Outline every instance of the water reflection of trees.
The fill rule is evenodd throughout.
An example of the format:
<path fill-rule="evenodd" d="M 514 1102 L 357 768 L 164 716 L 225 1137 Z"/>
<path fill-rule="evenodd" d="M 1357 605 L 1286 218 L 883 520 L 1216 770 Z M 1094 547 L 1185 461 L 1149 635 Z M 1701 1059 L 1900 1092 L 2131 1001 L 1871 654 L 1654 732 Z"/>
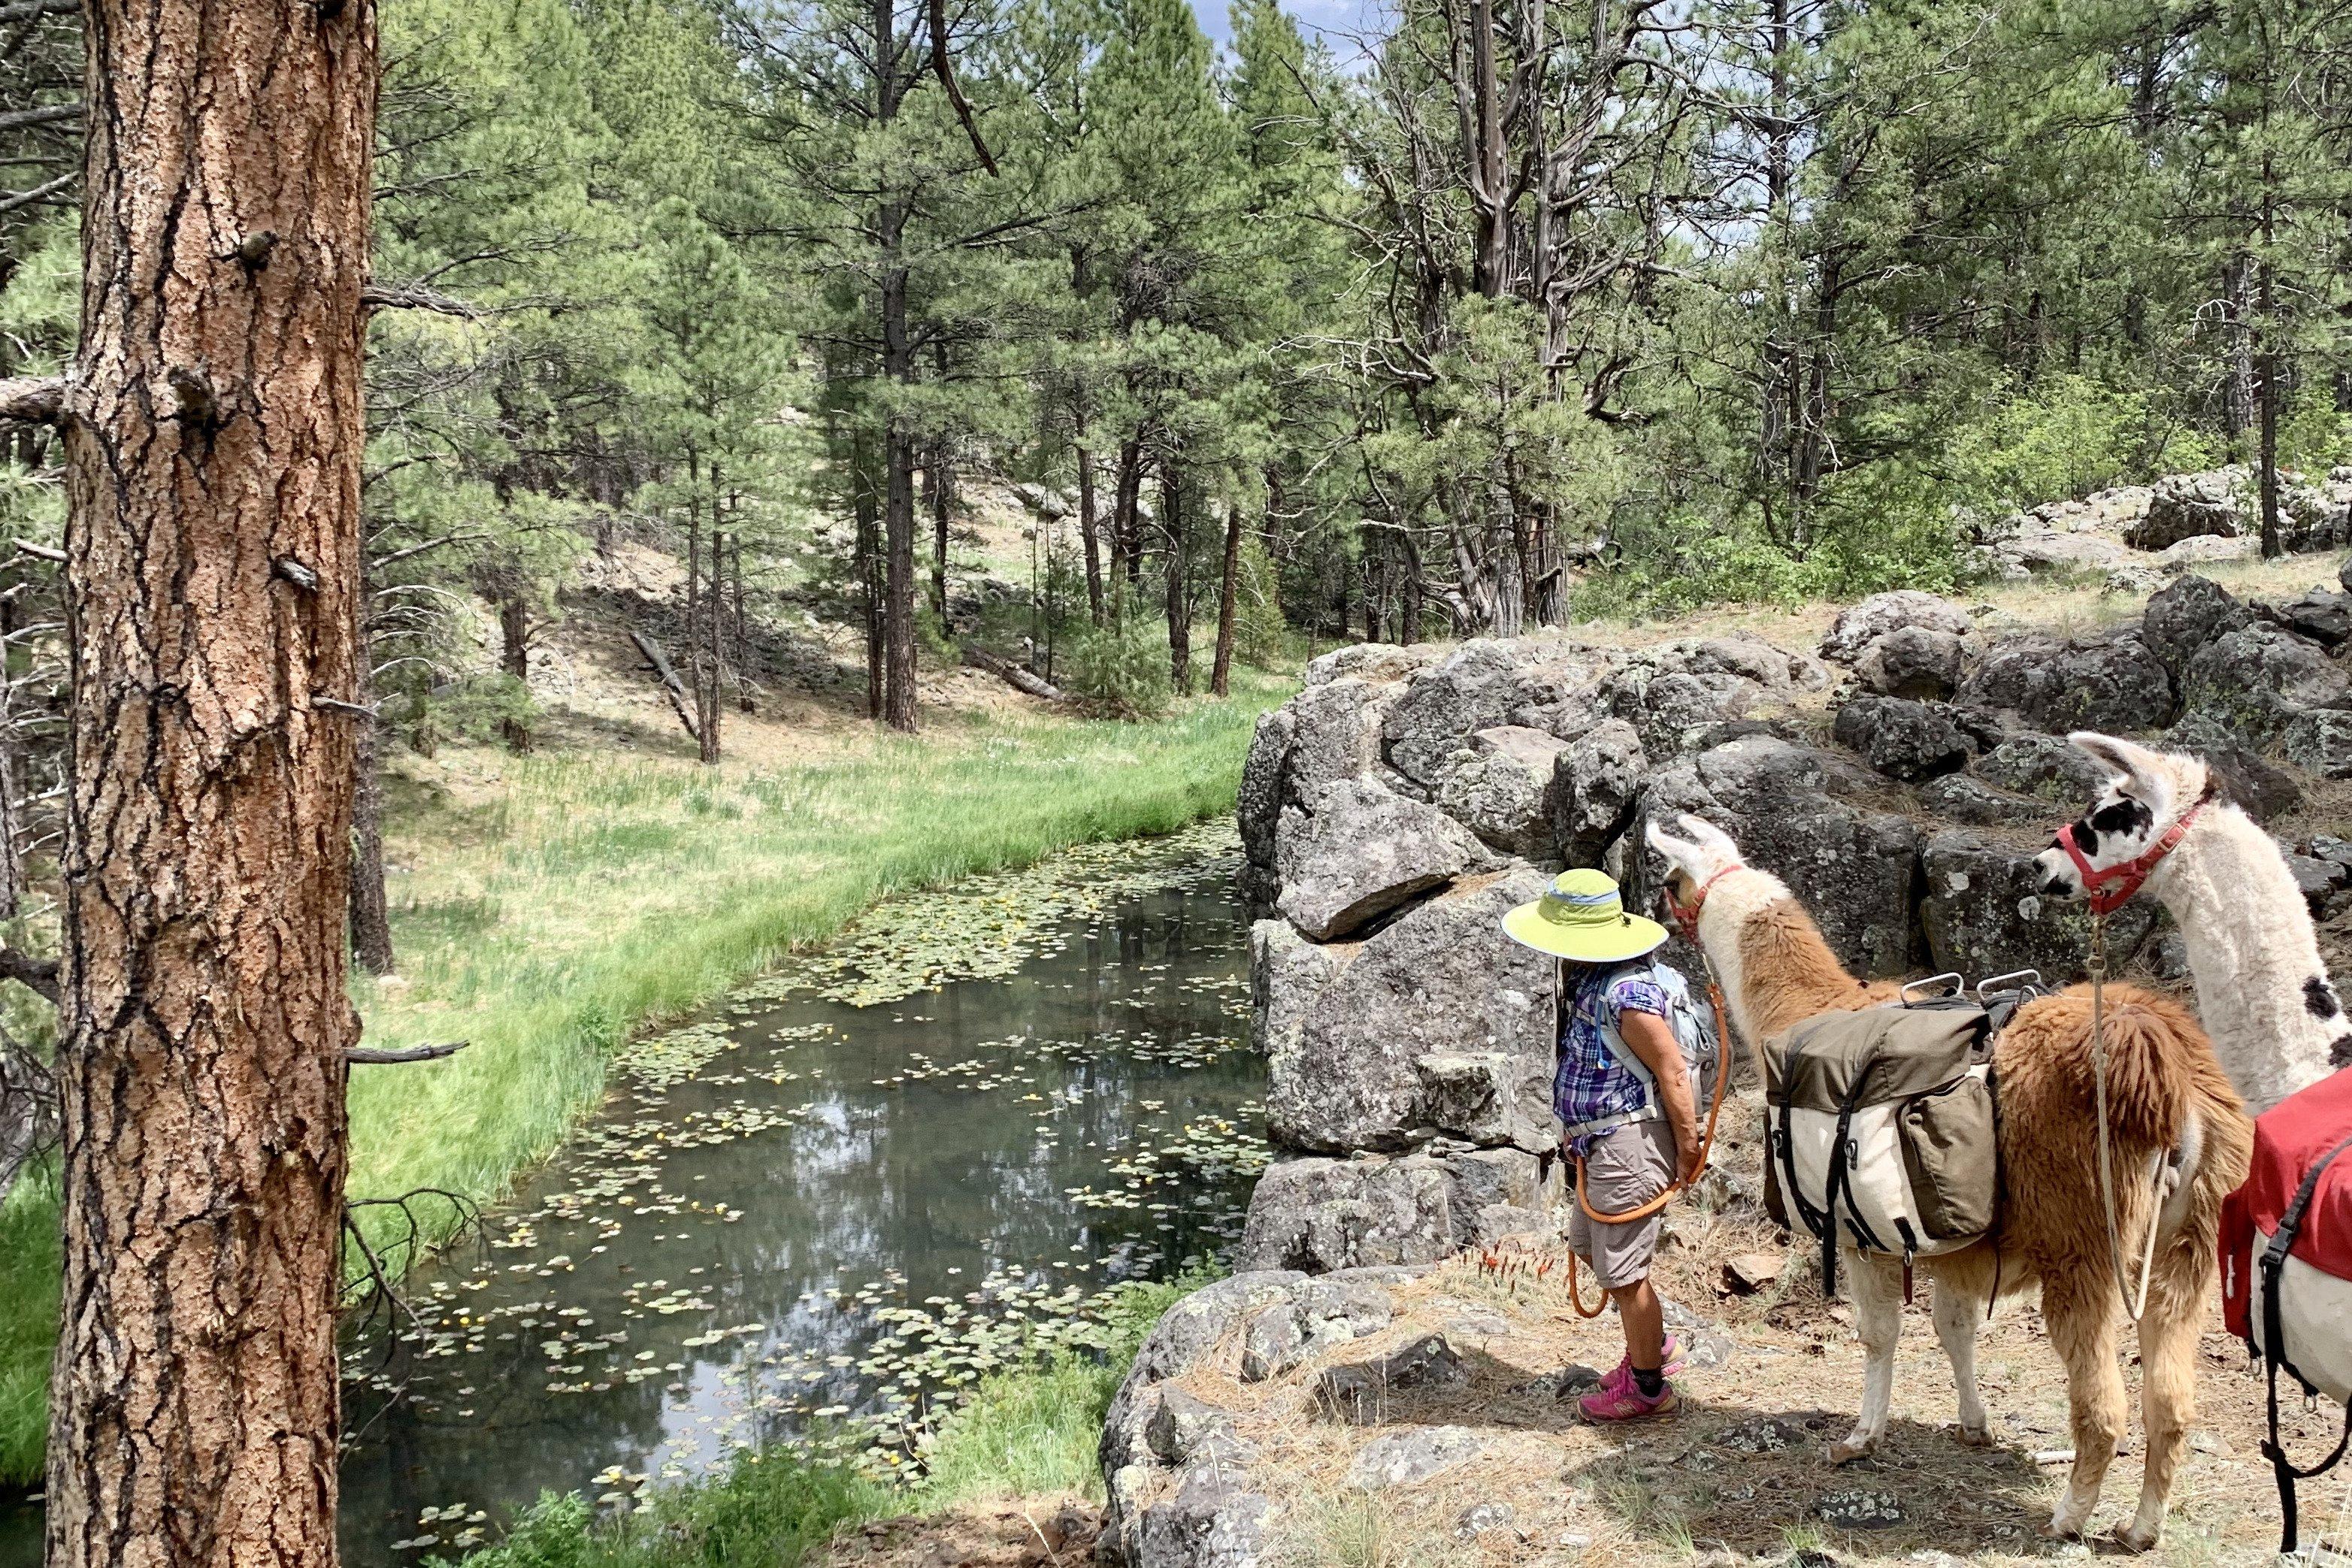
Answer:
<path fill-rule="evenodd" d="M 571 1356 L 604 1392 L 548 1393 L 551 1309 L 532 1330 L 498 1317 L 482 1350 L 425 1363 L 433 1379 L 423 1399 L 381 1410 L 378 1396 L 355 1390 L 351 1417 L 371 1428 L 344 1465 L 346 1554 L 356 1568 L 386 1563 L 385 1542 L 412 1533 L 420 1510 L 461 1502 L 504 1519 L 543 1489 L 575 1489 L 609 1464 L 633 1473 L 747 1396 L 721 1381 L 782 1356 L 784 1371 L 862 1353 L 877 1334 L 871 1312 L 847 1300 L 861 1286 L 898 1272 L 908 1303 L 976 1290 L 990 1268 L 1049 1268 L 1142 1245 L 1177 1258 L 1216 1240 L 1188 1200 L 1196 1184 L 1165 1181 L 1150 1193 L 1179 1205 L 1169 1214 L 1079 1209 L 1067 1189 L 1116 1184 L 1107 1167 L 1138 1147 L 1139 1130 L 1171 1136 L 1198 1114 L 1228 1114 L 1258 1091 L 1263 1069 L 1242 1051 L 1189 1068 L 1158 1058 L 1183 1040 L 1234 1034 L 1232 981 L 1245 962 L 1246 925 L 1221 886 L 1131 900 L 1047 945 L 1017 973 L 864 1009 L 798 999 L 740 1026 L 743 1047 L 635 1109 L 677 1124 L 744 1106 L 800 1108 L 792 1121 L 727 1142 L 656 1151 L 659 1191 L 681 1201 L 677 1215 L 599 1206 L 625 1216 L 620 1235 L 603 1239 L 593 1220 L 540 1219 L 540 1245 L 527 1253 L 499 1253 L 487 1289 L 459 1293 L 456 1308 L 477 1314 L 539 1300 L 587 1310 L 593 1335 L 625 1327 L 628 1342 Z M 992 1074 L 1021 1071 L 1035 1081 L 978 1093 L 951 1078 L 875 1087 L 914 1063 L 918 1052 L 941 1066 L 980 1056 Z M 824 1368 L 810 1404 L 858 1405 L 875 1391 L 854 1369 Z M 643 1308 L 656 1280 L 693 1290 L 711 1308 L 664 1317 Z M 565 1192 L 592 1178 L 598 1160 L 572 1154 L 533 1184 L 533 1194 Z M 564 1255 L 574 1266 L 547 1279 L 505 1272 L 507 1263 Z M 622 1374 L 642 1351 L 687 1369 L 628 1383 Z M 744 1430 L 772 1437 L 795 1430 L 793 1413 L 754 1414 Z M 719 1081 L 771 1064 L 803 1076 L 782 1084 Z M 686 1339 L 754 1321 L 761 1332 L 690 1349 Z M 823 1021 L 832 1033 L 782 1047 L 775 1032 Z M 742 1210 L 732 1224 L 683 1206 L 698 1202 Z M 1066 1058 L 1043 1048 L 1046 1042 L 1092 1042 Z"/>

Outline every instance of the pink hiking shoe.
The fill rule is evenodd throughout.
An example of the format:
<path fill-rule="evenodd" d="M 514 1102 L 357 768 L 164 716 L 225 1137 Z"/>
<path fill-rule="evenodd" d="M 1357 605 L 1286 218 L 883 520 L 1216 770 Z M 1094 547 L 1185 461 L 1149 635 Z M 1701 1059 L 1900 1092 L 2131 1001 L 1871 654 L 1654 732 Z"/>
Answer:
<path fill-rule="evenodd" d="M 1654 1397 L 1642 1394 L 1629 1369 L 1621 1369 L 1606 1378 L 1599 1388 L 1577 1401 L 1579 1409 L 1586 1420 L 1596 1423 L 1612 1423 L 1644 1419 L 1672 1413 L 1679 1407 L 1678 1394 L 1669 1383 Z"/>
<path fill-rule="evenodd" d="M 1663 1337 L 1660 1373 L 1670 1379 L 1685 1370 L 1686 1363 L 1683 1350 L 1673 1334 L 1669 1332 Z M 1609 1376 L 1613 1379 L 1622 1377 L 1630 1379 L 1632 1365 L 1628 1352 Z"/>

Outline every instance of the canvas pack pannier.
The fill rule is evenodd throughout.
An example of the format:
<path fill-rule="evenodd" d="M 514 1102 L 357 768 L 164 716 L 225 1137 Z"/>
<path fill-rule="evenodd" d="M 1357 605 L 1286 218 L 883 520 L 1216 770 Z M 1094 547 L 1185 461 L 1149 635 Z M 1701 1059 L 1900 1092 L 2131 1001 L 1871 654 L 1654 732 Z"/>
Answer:
<path fill-rule="evenodd" d="M 2299 1468 L 2282 1447 L 2278 1425 L 2279 1378 L 2284 1372 L 2301 1393 L 2347 1406 L 2344 1433 L 2352 1437 L 2352 1071 L 2344 1069 L 2288 1098 L 2257 1119 L 2249 1179 L 2224 1202 L 2219 1238 L 2226 1322 L 2264 1363 L 2269 1423 L 2263 1451 L 2278 1481 L 2284 1521 L 2283 1553 L 2295 1550 L 2295 1483 L 2330 1469 L 2346 1453 L 2345 1436 L 2315 1464 Z"/>
<path fill-rule="evenodd" d="M 2000 1174 L 1990 1042 L 2016 1001 L 2005 997 L 1990 1006 L 1943 999 L 1820 1015 L 1797 1026 L 1766 1047 L 1767 1205 L 1776 1219 L 1821 1241 L 1823 1290 L 1834 1290 L 1836 1248 L 1843 1243 L 1906 1258 L 1955 1250 L 1983 1236 L 1995 1224 Z"/>

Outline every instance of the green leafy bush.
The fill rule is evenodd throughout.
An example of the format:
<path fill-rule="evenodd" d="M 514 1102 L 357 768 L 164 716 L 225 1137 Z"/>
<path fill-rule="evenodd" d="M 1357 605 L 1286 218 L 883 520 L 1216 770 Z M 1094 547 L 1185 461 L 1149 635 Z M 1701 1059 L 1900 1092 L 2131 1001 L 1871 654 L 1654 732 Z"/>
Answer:
<path fill-rule="evenodd" d="M 1171 693 L 1164 622 L 1142 616 L 1124 586 L 1104 625 L 1083 631 L 1069 650 L 1067 686 L 1072 691 L 1126 719 L 1146 719 L 1159 716 L 1170 707 Z"/>

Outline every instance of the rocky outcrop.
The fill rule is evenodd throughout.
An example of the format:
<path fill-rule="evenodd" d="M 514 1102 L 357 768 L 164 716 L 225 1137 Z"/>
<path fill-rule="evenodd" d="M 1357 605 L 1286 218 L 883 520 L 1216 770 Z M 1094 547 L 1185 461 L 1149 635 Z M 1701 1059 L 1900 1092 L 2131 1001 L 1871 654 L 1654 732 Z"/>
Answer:
<path fill-rule="evenodd" d="M 2159 577 L 2253 553 L 2260 531 L 2258 488 L 2252 471 L 2240 465 L 2219 469 L 2166 476 L 2148 487 L 2122 487 L 2081 500 L 2046 503 L 1980 530 L 1972 564 L 1984 575 L 2012 580 L 2053 572 L 2100 571 L 2107 574 L 2111 591 L 2142 591 L 2143 573 Z M 2352 545 L 2352 468 L 2336 468 L 2321 479 L 2286 469 L 2280 472 L 2280 536 L 2284 549 L 2299 553 Z"/>
<path fill-rule="evenodd" d="M 1275 838 L 1280 889 L 1276 905 L 1301 932 L 1319 942 L 1342 938 L 1432 888 L 1440 887 L 1486 858 L 1475 833 L 1436 807 L 1396 795 L 1373 780 L 1356 777 L 1311 787 L 1296 805 L 1284 807 Z"/>
<path fill-rule="evenodd" d="M 2063 735 L 2085 727 L 2149 737 L 2206 756 L 2230 794 L 2265 820 L 2293 806 L 2310 774 L 2352 778 L 2352 638 L 2335 637 L 2344 598 L 2328 591 L 2276 608 L 2245 602 L 2191 575 L 2163 586 L 2137 618 L 2077 636 L 1990 631 L 1987 618 L 1922 593 L 1881 594 L 1843 613 L 1820 648 L 1852 681 L 1832 693 L 1825 664 L 1750 636 L 1613 649 L 1556 635 L 1430 649 L 1348 648 L 1317 662 L 1300 696 L 1260 722 L 1240 796 L 1249 889 L 1264 918 L 1253 932 L 1255 1041 L 1268 1059 L 1267 1127 L 1278 1157 L 1259 1184 L 1238 1254 L 1241 1267 L 1316 1272 L 1432 1261 L 1511 1233 L 1556 1226 L 1562 1204 L 1549 1106 L 1555 967 L 1503 937 L 1498 920 L 1562 865 L 1603 867 L 1640 908 L 1655 900 L 1643 826 L 1687 810 L 1720 824 L 1806 903 L 1846 963 L 1869 975 L 1958 969 L 1974 978 L 2030 967 L 2058 982 L 2083 973 L 2090 931 L 2079 907 L 2044 903 L 2032 861 L 2103 779 Z M 2151 906 L 2133 905 L 2110 922 L 2110 950 L 2121 963 L 2161 934 Z M 2308 854 L 2314 897 L 2352 902 L 2352 864 Z M 1287 1354 L 1281 1331 L 1267 1328 L 1266 1365 Z"/>
<path fill-rule="evenodd" d="M 1242 1341 L 1256 1342 L 1258 1324 L 1278 1321 L 1289 1329 L 1296 1352 L 1284 1370 L 1308 1352 L 1387 1328 L 1391 1310 L 1385 1289 L 1416 1277 L 1410 1269 L 1362 1269 L 1310 1281 L 1292 1271 L 1244 1271 L 1208 1286 L 1176 1303 L 1148 1336 L 1108 1407 L 1097 1456 L 1107 1489 L 1106 1516 L 1097 1552 L 1103 1560 L 1140 1568 L 1247 1568 L 1260 1560 L 1270 1504 L 1252 1484 L 1249 1468 L 1259 1457 L 1252 1446 L 1235 1437 L 1229 1414 L 1177 1386 L 1174 1381 L 1219 1356 L 1234 1363 L 1224 1370 L 1246 1375 Z"/>

